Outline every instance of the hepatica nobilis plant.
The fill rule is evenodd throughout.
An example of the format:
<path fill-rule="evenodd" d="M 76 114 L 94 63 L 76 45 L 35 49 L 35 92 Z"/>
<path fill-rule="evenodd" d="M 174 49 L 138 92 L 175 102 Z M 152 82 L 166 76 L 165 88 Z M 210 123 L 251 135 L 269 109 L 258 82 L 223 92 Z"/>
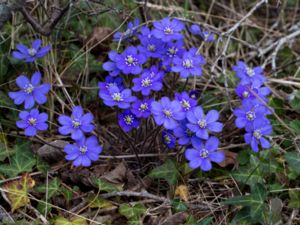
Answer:
<path fill-rule="evenodd" d="M 161 149 L 160 144 L 169 149 L 177 149 L 183 151 L 190 167 L 208 171 L 212 169 L 212 162 L 221 163 L 225 158 L 224 153 L 218 149 L 221 143 L 218 137 L 224 126 L 220 119 L 220 112 L 213 109 L 205 111 L 203 106 L 199 104 L 199 91 L 194 88 L 190 89 L 188 79 L 193 78 L 194 82 L 201 80 L 196 78 L 202 76 L 206 60 L 200 53 L 202 48 L 191 47 L 187 48 L 185 44 L 185 31 L 208 44 L 213 44 L 215 37 L 213 33 L 204 30 L 195 24 L 189 27 L 178 19 L 165 18 L 146 25 L 140 24 L 138 19 L 129 23 L 126 30 L 115 34 L 113 41 L 117 43 L 117 48 L 108 52 L 108 59 L 102 66 L 107 75 L 104 80 L 99 82 L 99 97 L 104 105 L 113 109 L 116 113 L 116 121 L 119 131 L 132 140 L 142 136 L 144 139 L 142 148 Z M 246 132 L 244 136 L 245 141 L 256 153 L 260 148 L 270 148 L 270 143 L 268 139 L 272 131 L 272 126 L 266 116 L 272 113 L 272 109 L 268 105 L 268 97 L 270 90 L 263 85 L 266 81 L 261 67 L 251 67 L 240 60 L 233 68 L 240 81 L 236 88 L 236 93 L 241 101 L 241 106 L 234 110 L 236 128 L 244 128 Z M 65 145 L 66 159 L 73 161 L 73 166 L 90 166 L 92 161 L 96 161 L 103 149 L 94 133 L 94 116 L 80 106 L 74 106 L 70 112 L 58 117 L 59 128 L 58 133 L 72 139 L 72 143 Z M 41 72 L 34 72 L 31 78 L 21 74 L 16 81 L 19 90 L 8 94 L 18 106 L 24 103 L 25 111 L 20 112 L 20 121 L 17 121 L 17 126 L 24 130 L 24 136 L 34 136 L 39 132 L 47 130 L 47 114 L 41 113 L 36 109 L 31 109 L 36 105 L 45 104 L 47 100 L 46 96 L 50 90 L 50 84 L 41 84 Z M 40 40 L 35 40 L 30 48 L 20 44 L 12 55 L 15 59 L 32 62 L 45 55 L 50 50 L 50 46 L 42 47 Z M 140 135 L 146 131 L 146 136 Z M 159 142 L 159 146 L 155 145 Z"/>

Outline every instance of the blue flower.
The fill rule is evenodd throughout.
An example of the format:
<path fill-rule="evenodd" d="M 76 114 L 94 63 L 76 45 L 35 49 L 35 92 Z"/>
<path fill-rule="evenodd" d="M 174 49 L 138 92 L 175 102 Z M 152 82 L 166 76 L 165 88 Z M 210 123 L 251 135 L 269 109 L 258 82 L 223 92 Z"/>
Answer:
<path fill-rule="evenodd" d="M 133 128 L 137 128 L 140 124 L 140 120 L 128 109 L 125 109 L 120 115 L 119 113 L 118 120 L 119 124 L 122 129 L 126 132 L 128 132 L 132 130 Z"/>
<path fill-rule="evenodd" d="M 78 140 L 84 137 L 84 133 L 89 133 L 93 131 L 94 130 L 94 126 L 95 125 L 91 124 L 94 118 L 94 116 L 90 113 L 88 113 L 84 114 L 81 106 L 76 106 L 72 108 L 72 113 L 71 117 L 64 115 L 59 116 L 58 120 L 61 125 L 62 125 L 59 129 L 59 133 L 63 135 L 66 135 L 71 134 L 72 139 L 77 140 Z"/>
<path fill-rule="evenodd" d="M 107 92 L 105 93 L 109 94 L 109 88 L 113 86 L 114 86 L 118 87 L 121 92 L 124 88 L 124 83 L 123 78 L 118 76 L 116 77 L 106 76 L 105 78 L 105 82 L 100 82 L 99 81 L 98 86 L 100 90 L 98 95 L 99 95 L 100 98 L 100 92 Z"/>
<path fill-rule="evenodd" d="M 117 56 L 116 56 L 115 60 L 117 68 L 121 70 L 124 74 L 138 74 L 142 72 L 142 64 L 146 62 L 147 58 L 143 54 L 139 54 L 137 48 L 130 46 L 124 52 Z"/>
<path fill-rule="evenodd" d="M 160 40 L 154 37 L 153 36 L 150 31 L 149 28 L 145 27 L 141 29 L 141 33 L 144 34 L 139 36 L 139 37 L 141 44 L 138 48 L 141 54 L 145 54 L 148 57 L 156 58 L 160 58 L 164 52 L 164 46 L 165 44 Z"/>
<path fill-rule="evenodd" d="M 214 34 L 207 31 L 202 30 L 199 25 L 193 24 L 189 29 L 192 34 L 195 35 L 199 36 L 206 42 L 213 42 L 215 39 Z"/>
<path fill-rule="evenodd" d="M 130 21 L 127 25 L 127 28 L 125 32 L 116 32 L 113 37 L 113 41 L 115 42 L 124 41 L 128 41 L 136 35 L 137 30 L 140 23 L 140 19 L 138 18 L 137 17 L 134 21 Z"/>
<path fill-rule="evenodd" d="M 153 114 L 155 121 L 157 125 L 162 125 L 167 129 L 175 129 L 178 124 L 177 120 L 178 121 L 182 120 L 185 118 L 185 114 L 186 113 L 182 112 L 180 103 L 176 100 L 172 101 L 167 97 L 162 97 L 160 102 L 154 101 L 151 105 L 151 110 Z"/>
<path fill-rule="evenodd" d="M 168 42 L 166 47 L 165 48 L 165 52 L 162 59 L 162 65 L 166 67 L 170 67 L 173 62 L 173 60 L 176 56 L 177 57 L 181 58 L 185 52 L 184 43 L 182 40 L 179 40 L 175 42 Z"/>
<path fill-rule="evenodd" d="M 196 141 L 196 139 L 200 139 L 195 135 L 195 133 L 190 130 L 187 126 L 188 121 L 187 120 L 183 120 L 173 131 L 174 131 L 174 135 L 178 138 L 178 144 L 183 145 L 188 145 Z"/>
<path fill-rule="evenodd" d="M 110 60 L 112 61 L 108 61 L 104 63 L 103 64 L 102 66 L 104 70 L 109 72 L 110 76 L 115 77 L 113 76 L 118 76 L 120 73 L 120 68 L 119 70 L 116 64 L 116 62 L 118 55 L 118 53 L 114 51 L 110 51 L 108 55 Z"/>
<path fill-rule="evenodd" d="M 46 47 L 41 47 L 41 45 L 42 41 L 39 39 L 35 39 L 37 40 L 34 40 L 31 47 L 30 48 L 22 44 L 17 44 L 16 47 L 17 51 L 13 51 L 12 54 L 13 58 L 20 60 L 22 60 L 25 62 L 33 62 L 39 58 L 41 58 L 45 55 L 50 51 L 51 47 L 50 45 L 44 46 Z"/>
<path fill-rule="evenodd" d="M 240 84 L 245 85 L 252 85 L 252 87 L 260 87 L 266 80 L 266 79 L 262 74 L 263 71 L 261 67 L 256 67 L 252 68 L 247 66 L 244 62 L 240 61 L 239 61 L 236 66 L 233 66 L 233 69 L 238 77 L 241 79 Z"/>
<path fill-rule="evenodd" d="M 172 131 L 170 130 L 163 130 L 162 133 L 162 141 L 165 146 L 169 149 L 171 149 L 175 148 L 176 144 L 176 138 L 174 136 Z"/>
<path fill-rule="evenodd" d="M 237 117 L 235 121 L 235 125 L 239 128 L 247 127 L 252 126 L 253 122 L 258 119 L 263 118 L 267 111 L 265 107 L 254 102 L 250 100 L 244 100 L 242 103 L 242 107 L 235 109 L 233 113 Z"/>
<path fill-rule="evenodd" d="M 193 90 L 189 92 L 189 97 L 193 99 L 198 99 L 200 96 L 200 92 L 196 90 Z"/>
<path fill-rule="evenodd" d="M 207 114 L 206 117 L 201 107 L 197 106 L 192 111 L 188 111 L 186 116 L 189 122 L 187 126 L 192 132 L 196 133 L 196 136 L 202 139 L 208 139 L 209 136 L 208 131 L 217 132 L 221 132 L 223 128 L 223 124 L 219 122 L 215 122 L 219 119 L 219 115 L 218 111 L 214 110 L 210 110 Z"/>
<path fill-rule="evenodd" d="M 76 141 L 76 143 L 72 144 L 67 144 L 64 148 L 65 153 L 66 151 L 66 157 L 65 155 L 66 160 L 69 160 L 74 161 L 73 164 L 76 168 L 77 167 L 81 165 L 87 167 L 91 165 L 91 161 L 95 161 L 99 159 L 99 155 L 102 151 L 102 146 L 100 146 L 98 141 L 96 137 L 92 136 L 88 138 L 83 137 L 82 138 Z"/>
<path fill-rule="evenodd" d="M 246 127 L 246 129 L 247 133 L 244 136 L 245 141 L 246 143 L 251 145 L 251 147 L 254 152 L 258 152 L 259 150 L 259 146 L 258 148 L 259 143 L 264 149 L 270 148 L 270 142 L 263 136 L 270 135 L 272 132 L 272 126 L 268 120 L 264 118 L 259 118 L 253 122 L 253 125 L 251 126 Z"/>
<path fill-rule="evenodd" d="M 193 144 L 193 148 L 186 149 L 185 154 L 186 159 L 189 160 L 189 166 L 194 169 L 199 167 L 200 169 L 204 171 L 208 171 L 212 169 L 212 167 L 211 160 L 212 162 L 221 163 L 225 158 L 224 153 L 217 150 L 219 144 L 219 140 L 215 137 L 211 137 L 204 143 L 198 139 L 197 143 Z"/>
<path fill-rule="evenodd" d="M 17 127 L 25 130 L 24 131 L 25 136 L 27 136 L 31 137 L 36 135 L 37 131 L 44 131 L 48 129 L 48 125 L 46 123 L 48 116 L 46 113 L 38 113 L 40 112 L 36 109 L 32 109 L 30 112 L 24 111 L 20 112 L 19 115 L 19 116 L 21 120 L 16 122 Z"/>
<path fill-rule="evenodd" d="M 112 86 L 108 88 L 108 91 L 102 91 L 102 89 L 100 89 L 99 95 L 103 100 L 105 105 L 109 106 L 110 107 L 117 106 L 122 109 L 126 109 L 130 107 L 130 103 L 134 102 L 136 99 L 136 97 L 131 95 L 132 93 L 130 89 L 125 89 L 121 91 L 120 90 L 119 88 L 115 86 Z"/>
<path fill-rule="evenodd" d="M 194 24 L 189 27 L 189 32 L 190 30 L 191 34 L 195 35 L 199 35 L 202 31 L 199 25 Z"/>
<path fill-rule="evenodd" d="M 189 111 L 194 108 L 197 104 L 197 101 L 195 99 L 191 98 L 190 97 L 186 92 L 182 92 L 181 94 L 177 93 L 175 93 L 175 99 L 179 101 L 181 105 L 183 111 L 185 112 Z"/>
<path fill-rule="evenodd" d="M 137 100 L 132 104 L 132 108 L 131 110 L 133 114 L 135 114 L 136 117 L 141 118 L 148 118 L 151 114 L 151 104 L 153 101 L 153 99 L 145 99 L 141 100 Z"/>
<path fill-rule="evenodd" d="M 205 60 L 201 55 L 197 54 L 196 55 L 197 49 L 193 48 L 192 47 L 189 51 L 184 53 L 182 57 L 175 57 L 173 60 L 174 66 L 171 68 L 173 72 L 179 72 L 181 77 L 184 78 L 186 78 L 190 76 L 190 75 L 197 76 L 201 76 L 202 72 L 202 70 L 201 65 L 205 63 Z"/>
<path fill-rule="evenodd" d="M 243 85 L 239 84 L 236 88 L 236 93 L 242 100 L 245 99 L 251 99 L 252 101 L 256 101 L 257 104 L 261 104 L 261 103 L 252 92 L 253 92 L 266 103 L 269 101 L 266 97 L 267 96 L 271 93 L 270 89 L 266 87 L 262 86 L 264 87 L 258 86 L 260 87 L 250 87 L 247 85 Z"/>
<path fill-rule="evenodd" d="M 158 91 L 162 89 L 163 85 L 162 86 L 162 81 L 160 77 L 155 75 L 151 76 L 151 74 L 149 71 L 145 71 L 139 78 L 135 78 L 131 81 L 133 81 L 134 85 L 132 88 L 133 91 L 137 92 L 141 92 L 143 96 L 147 96 L 151 94 L 149 93 L 152 91 Z"/>
<path fill-rule="evenodd" d="M 151 77 L 157 79 L 155 78 L 159 79 L 158 78 L 162 80 L 164 78 L 165 74 L 165 72 L 161 70 L 160 70 L 158 66 L 152 65 L 148 71 L 148 69 L 144 69 L 144 73 L 148 73 L 150 76 Z"/>
<path fill-rule="evenodd" d="M 207 31 L 203 31 L 200 35 L 204 41 L 210 43 L 208 42 L 213 42 L 215 39 L 215 35 L 212 33 Z"/>
<path fill-rule="evenodd" d="M 160 21 L 153 22 L 154 30 L 152 31 L 154 36 L 164 42 L 169 42 L 173 40 L 176 40 L 183 39 L 183 34 L 182 36 L 181 32 L 184 28 L 184 23 L 176 19 L 170 20 L 169 18 L 165 18 Z"/>
<path fill-rule="evenodd" d="M 24 109 L 29 109 L 33 107 L 35 103 L 42 104 L 46 103 L 47 99 L 46 95 L 49 91 L 51 87 L 50 84 L 44 84 L 40 85 L 41 79 L 41 73 L 39 72 L 35 72 L 32 76 L 30 82 L 29 80 L 26 76 L 22 75 L 20 75 L 16 80 L 16 82 L 17 86 L 22 90 L 15 92 L 9 92 L 9 97 L 14 100 L 15 105 L 19 105 L 25 102 L 24 107 L 26 108 Z"/>

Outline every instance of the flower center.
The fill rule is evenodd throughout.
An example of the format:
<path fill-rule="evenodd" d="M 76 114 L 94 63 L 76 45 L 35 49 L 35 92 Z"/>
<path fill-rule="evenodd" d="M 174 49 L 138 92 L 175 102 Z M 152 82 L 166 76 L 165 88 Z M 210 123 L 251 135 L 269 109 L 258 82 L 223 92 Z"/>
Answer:
<path fill-rule="evenodd" d="M 202 149 L 202 151 L 200 153 L 200 157 L 205 158 L 209 157 L 208 156 L 208 151 L 206 149 Z"/>
<path fill-rule="evenodd" d="M 135 58 L 131 55 L 127 55 L 125 59 L 125 61 L 126 65 L 131 66 L 133 65 L 134 67 L 137 63 L 137 59 Z"/>
<path fill-rule="evenodd" d="M 106 83 L 106 88 L 112 87 L 113 86 L 117 86 L 116 83 L 110 82 L 112 83 Z"/>
<path fill-rule="evenodd" d="M 29 85 L 25 87 L 24 91 L 28 94 L 32 93 L 34 89 L 33 85 L 31 84 L 29 84 Z"/>
<path fill-rule="evenodd" d="M 203 129 L 207 126 L 205 125 L 207 125 L 205 120 L 203 119 L 201 120 L 199 120 L 198 123 L 199 127 Z"/>
<path fill-rule="evenodd" d="M 167 50 L 168 55 L 171 57 L 175 55 L 177 53 L 178 49 L 174 47 L 170 48 Z"/>
<path fill-rule="evenodd" d="M 248 98 L 249 96 L 249 92 L 248 91 L 244 91 L 242 94 L 244 98 Z"/>
<path fill-rule="evenodd" d="M 163 136 L 164 141 L 166 144 L 170 144 L 171 143 L 171 139 L 169 135 L 167 135 L 167 134 Z"/>
<path fill-rule="evenodd" d="M 185 100 L 183 100 L 180 102 L 182 106 L 185 110 L 189 110 L 191 106 L 190 105 L 189 101 Z"/>
<path fill-rule="evenodd" d="M 193 67 L 193 61 L 190 59 L 185 59 L 183 62 L 183 66 L 187 69 L 189 69 Z"/>
<path fill-rule="evenodd" d="M 142 103 L 139 108 L 140 111 L 144 111 L 148 109 L 148 104 L 146 103 Z"/>
<path fill-rule="evenodd" d="M 142 80 L 142 85 L 143 87 L 147 87 L 152 85 L 151 81 L 148 77 Z"/>
<path fill-rule="evenodd" d="M 79 149 L 79 151 L 83 154 L 85 154 L 87 151 L 87 147 L 85 146 L 81 146 Z"/>
<path fill-rule="evenodd" d="M 32 117 L 28 119 L 28 122 L 31 126 L 35 126 L 36 124 L 37 119 Z"/>
<path fill-rule="evenodd" d="M 124 117 L 124 121 L 127 125 L 131 125 L 133 122 L 133 116 L 131 115 L 127 115 Z"/>
<path fill-rule="evenodd" d="M 78 128 L 81 124 L 81 122 L 77 120 L 72 120 L 72 125 L 74 128 Z"/>
<path fill-rule="evenodd" d="M 246 113 L 246 118 L 251 121 L 253 121 L 255 118 L 255 113 L 251 111 Z"/>
<path fill-rule="evenodd" d="M 260 131 L 261 130 L 255 130 L 253 134 L 254 137 L 259 140 L 260 139 L 262 135 Z"/>
<path fill-rule="evenodd" d="M 170 118 L 172 116 L 172 112 L 169 110 L 165 110 L 163 111 L 166 117 Z"/>
<path fill-rule="evenodd" d="M 123 101 L 123 99 L 121 95 L 121 93 L 117 92 L 118 93 L 113 93 L 112 96 L 113 100 L 118 102 Z"/>
<path fill-rule="evenodd" d="M 152 79 L 155 75 L 155 73 L 153 72 L 152 73 L 151 71 L 150 76 Z"/>
<path fill-rule="evenodd" d="M 167 27 L 164 29 L 164 33 L 167 34 L 173 34 L 173 29 L 169 28 L 171 27 Z"/>
<path fill-rule="evenodd" d="M 253 77 L 255 74 L 252 68 L 248 67 L 246 68 L 246 72 L 249 77 Z"/>
<path fill-rule="evenodd" d="M 193 136 L 193 132 L 189 129 L 185 129 L 187 130 L 185 132 L 188 137 L 192 137 Z"/>
<path fill-rule="evenodd" d="M 28 49 L 28 53 L 31 57 L 32 56 L 36 55 L 37 51 L 37 50 L 33 48 L 29 48 L 31 49 Z"/>
<path fill-rule="evenodd" d="M 150 43 L 147 47 L 148 50 L 152 52 L 154 52 L 156 49 L 155 45 L 151 44 Z"/>

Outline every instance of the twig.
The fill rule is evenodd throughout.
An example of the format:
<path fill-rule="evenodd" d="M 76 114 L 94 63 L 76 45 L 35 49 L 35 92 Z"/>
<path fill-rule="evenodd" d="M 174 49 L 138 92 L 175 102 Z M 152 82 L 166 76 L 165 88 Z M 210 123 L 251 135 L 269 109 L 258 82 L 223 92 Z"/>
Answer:
<path fill-rule="evenodd" d="M 222 33 L 219 38 L 218 40 L 219 40 L 223 39 L 221 38 L 228 35 L 228 37 L 225 44 L 225 47 L 224 47 L 222 52 L 218 57 L 212 66 L 211 71 L 212 72 L 213 72 L 217 64 L 220 59 L 225 57 L 229 44 L 232 35 L 235 30 L 248 18 L 263 4 L 268 2 L 268 0 L 262 0 L 255 4 L 255 6 L 240 20 L 231 28 L 227 31 Z"/>
<path fill-rule="evenodd" d="M 49 36 L 50 35 L 57 24 L 68 10 L 73 1 L 71 1 L 62 9 L 59 8 L 59 1 L 53 1 L 52 8 L 53 8 L 53 12 L 50 18 L 43 27 L 27 10 L 25 6 L 21 7 L 20 10 L 22 14 L 27 21 L 29 23 L 30 23 L 34 30 L 39 33 L 45 36 Z"/>
<path fill-rule="evenodd" d="M 256 4 L 242 19 L 237 22 L 234 26 L 224 33 L 222 34 L 224 35 L 228 34 L 228 35 L 233 33 L 240 25 L 254 13 L 259 7 L 265 3 L 268 3 L 268 0 L 262 0 L 257 3 Z"/>
<path fill-rule="evenodd" d="M 120 197 L 124 196 L 125 197 L 137 197 L 148 198 L 153 199 L 157 201 L 162 202 L 169 205 L 171 204 L 171 200 L 167 198 L 159 196 L 154 195 L 146 191 L 137 192 L 129 191 L 122 191 L 118 192 L 115 192 L 107 193 L 99 195 L 101 197 L 106 199 L 118 196 Z M 207 210 L 209 209 L 208 205 L 204 204 L 200 204 L 194 205 L 196 204 L 191 204 L 187 203 L 187 206 L 192 209 L 198 209 Z"/>
<path fill-rule="evenodd" d="M 295 218 L 299 213 L 299 209 L 293 209 L 292 213 L 287 224 L 290 225 L 294 224 L 293 221 Z"/>
<path fill-rule="evenodd" d="M 274 48 L 280 46 L 281 46 L 285 43 L 295 38 L 300 35 L 300 24 L 297 24 L 295 31 L 286 36 L 281 38 L 277 41 L 271 44 L 267 47 L 263 49 L 259 50 L 259 55 L 257 56 L 262 57 L 260 56 L 264 55 L 270 51 Z"/>
<path fill-rule="evenodd" d="M 117 196 L 134 197 L 140 197 L 153 199 L 158 201 L 163 202 L 169 203 L 172 202 L 168 199 L 167 198 L 154 195 L 146 191 L 137 192 L 129 191 L 122 191 L 118 192 L 115 192 L 107 193 L 99 195 L 101 197 L 106 199 L 107 198 L 115 197 Z"/>

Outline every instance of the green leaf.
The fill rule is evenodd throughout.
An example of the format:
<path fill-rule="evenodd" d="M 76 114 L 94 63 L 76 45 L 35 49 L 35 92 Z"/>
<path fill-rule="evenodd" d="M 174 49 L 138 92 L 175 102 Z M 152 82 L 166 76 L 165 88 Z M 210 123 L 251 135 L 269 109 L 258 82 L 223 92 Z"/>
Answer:
<path fill-rule="evenodd" d="M 106 208 L 111 208 L 113 206 L 111 202 L 107 200 L 101 198 L 94 195 L 90 195 L 87 200 L 89 203 L 89 207 L 93 208 L 97 208 L 101 209 Z"/>
<path fill-rule="evenodd" d="M 213 223 L 213 217 L 209 217 L 207 218 L 206 218 L 197 223 L 196 225 L 209 225 Z"/>
<path fill-rule="evenodd" d="M 3 162 L 5 159 L 14 154 L 14 150 L 11 149 L 6 146 L 5 144 L 1 143 L 0 144 L 0 162 Z"/>
<path fill-rule="evenodd" d="M 49 182 L 48 186 L 45 184 L 42 185 L 37 187 L 36 190 L 37 192 L 46 193 L 48 190 L 48 196 L 47 200 L 48 200 L 52 197 L 60 193 L 60 188 L 61 182 L 58 178 L 54 178 L 53 180 Z"/>
<path fill-rule="evenodd" d="M 50 168 L 50 167 L 47 162 L 44 161 L 41 157 L 37 156 L 36 166 L 39 171 L 41 171 L 45 176 L 47 173 L 47 172 Z"/>
<path fill-rule="evenodd" d="M 239 182 L 250 185 L 254 185 L 258 183 L 263 183 L 263 178 L 261 174 L 259 174 L 252 169 L 246 166 L 242 167 L 239 167 L 241 168 L 237 171 L 231 173 L 231 174 L 235 180 L 236 179 Z"/>
<path fill-rule="evenodd" d="M 174 201 L 173 199 L 171 203 L 173 210 L 174 208 L 175 212 L 182 212 L 187 211 L 188 208 L 186 204 L 179 199 L 174 199 Z"/>
<path fill-rule="evenodd" d="M 46 204 L 46 202 L 42 201 L 40 201 L 37 206 L 37 210 L 43 215 L 47 214 L 51 211 L 52 207 L 51 204 Z"/>
<path fill-rule="evenodd" d="M 290 127 L 299 135 L 300 135 L 300 121 L 298 120 L 293 120 L 295 121 L 291 121 L 289 124 Z"/>
<path fill-rule="evenodd" d="M 289 194 L 290 200 L 288 204 L 288 207 L 291 208 L 300 208 L 300 191 L 294 190 L 289 190 Z"/>
<path fill-rule="evenodd" d="M 72 200 L 73 196 L 73 192 L 70 190 L 62 186 L 60 189 L 65 198 L 67 202 L 70 202 Z"/>
<path fill-rule="evenodd" d="M 291 169 L 297 173 L 300 174 L 300 153 L 297 151 L 293 151 L 295 152 L 287 152 L 284 156 L 284 157 L 286 160 L 290 169 Z"/>
<path fill-rule="evenodd" d="M 137 225 L 141 224 L 140 223 L 140 219 L 142 215 L 146 212 L 146 208 L 140 203 L 139 203 L 132 206 L 131 206 L 128 204 L 121 204 L 119 208 L 119 213 L 124 216 L 128 219 L 128 224 Z"/>
<path fill-rule="evenodd" d="M 2 173 L 10 177 L 14 177 L 23 172 L 30 172 L 32 171 L 32 167 L 36 164 L 36 161 L 33 154 L 30 149 L 28 143 L 27 143 L 20 145 L 16 145 L 15 150 L 15 154 L 11 159 L 10 165 L 5 164 L 0 165 L 0 173 Z"/>
<path fill-rule="evenodd" d="M 178 172 L 175 164 L 172 160 L 168 159 L 164 164 L 158 167 L 153 169 L 149 174 L 150 177 L 155 178 L 160 178 L 164 179 L 171 185 L 172 185 L 176 184 L 179 173 Z"/>
<path fill-rule="evenodd" d="M 230 198 L 224 201 L 223 203 L 227 205 L 234 205 L 249 206 L 251 209 L 250 214 L 252 218 L 256 218 L 261 217 L 263 212 L 264 212 L 266 205 L 264 202 L 266 198 L 266 192 L 264 186 L 260 184 L 259 184 L 252 186 L 251 193 L 250 195 L 242 196 L 238 196 Z"/>
<path fill-rule="evenodd" d="M 111 184 L 100 178 L 95 180 L 95 185 L 101 190 L 99 191 L 104 191 L 109 193 L 110 192 L 118 191 L 122 190 L 122 188 L 118 186 Z"/>
<path fill-rule="evenodd" d="M 297 110 L 300 109 L 300 91 L 294 91 L 296 92 L 292 93 L 292 97 L 293 96 L 290 101 L 291 102 L 289 102 L 293 109 Z"/>
<path fill-rule="evenodd" d="M 63 217 L 60 216 L 56 218 L 54 222 L 54 225 L 86 225 L 88 224 L 86 220 L 80 217 L 76 217 L 69 220 Z"/>
<path fill-rule="evenodd" d="M 244 207 L 239 211 L 238 212 L 232 220 L 230 224 L 235 225 L 252 225 L 253 223 L 253 219 L 252 219 L 250 214 L 251 208 L 249 207 Z"/>

